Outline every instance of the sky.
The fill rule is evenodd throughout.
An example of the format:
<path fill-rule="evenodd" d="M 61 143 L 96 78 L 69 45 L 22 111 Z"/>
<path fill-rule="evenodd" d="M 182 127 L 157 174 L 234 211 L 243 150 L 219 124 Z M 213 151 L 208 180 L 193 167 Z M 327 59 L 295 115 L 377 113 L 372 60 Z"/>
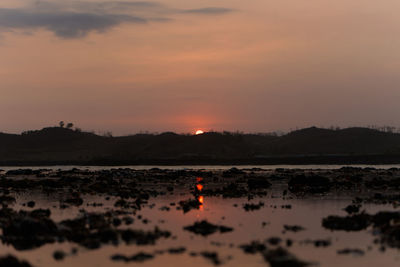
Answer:
<path fill-rule="evenodd" d="M 0 132 L 18 133 L 22 131 L 57 125 L 59 121 L 72 122 L 82 129 L 124 135 L 146 131 L 153 132 L 171 131 L 185 133 L 197 130 L 264 132 L 309 127 L 388 125 L 400 127 L 400 15 L 400 1 L 396 0 L 205 0 L 157 0 L 153 1 L 111 0 L 1 0 L 0 5 Z"/>

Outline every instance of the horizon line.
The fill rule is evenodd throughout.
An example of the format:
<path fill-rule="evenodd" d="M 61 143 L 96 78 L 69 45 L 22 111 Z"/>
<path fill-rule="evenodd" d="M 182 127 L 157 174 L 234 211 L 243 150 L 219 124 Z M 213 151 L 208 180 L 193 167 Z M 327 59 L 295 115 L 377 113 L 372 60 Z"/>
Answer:
<path fill-rule="evenodd" d="M 106 131 L 84 130 L 79 127 L 75 127 L 72 123 L 72 127 L 56 126 L 47 126 L 40 129 L 27 130 L 17 133 L 13 133 L 0 131 L 1 134 L 22 135 L 41 131 L 45 129 L 58 128 L 70 130 L 77 132 L 88 133 L 94 134 L 99 136 L 112 137 L 122 137 L 138 135 L 159 135 L 168 133 L 172 133 L 178 135 L 196 135 L 196 130 L 201 130 L 204 132 L 198 135 L 213 133 L 225 134 L 242 135 L 260 135 L 281 136 L 289 134 L 298 131 L 312 128 L 326 130 L 337 131 L 356 128 L 375 130 L 379 132 L 400 134 L 400 127 L 388 126 L 379 126 L 375 125 L 361 126 L 347 126 L 349 127 L 331 126 L 327 127 L 321 126 L 316 126 L 300 127 L 292 128 L 288 131 L 278 130 L 274 131 L 262 132 L 248 132 L 240 130 L 228 131 L 230 130 L 223 130 L 219 131 L 211 129 L 209 130 L 204 130 L 200 128 L 189 132 L 162 131 L 155 131 L 141 130 L 135 133 L 126 134 L 118 135 L 113 135 L 112 131 Z"/>

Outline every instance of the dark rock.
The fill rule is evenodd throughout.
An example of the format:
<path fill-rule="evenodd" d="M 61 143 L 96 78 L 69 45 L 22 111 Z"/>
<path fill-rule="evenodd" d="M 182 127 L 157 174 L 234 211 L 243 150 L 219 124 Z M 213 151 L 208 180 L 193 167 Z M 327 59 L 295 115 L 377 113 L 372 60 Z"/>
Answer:
<path fill-rule="evenodd" d="M 77 206 L 81 206 L 83 203 L 83 199 L 79 197 L 72 197 L 74 198 L 69 198 L 64 201 L 66 203 L 70 205 Z"/>
<path fill-rule="evenodd" d="M 264 177 L 255 177 L 251 178 L 248 178 L 247 182 L 249 190 L 266 189 L 270 188 L 273 185 Z"/>
<path fill-rule="evenodd" d="M 380 236 L 380 242 L 394 248 L 400 248 L 400 212 L 380 212 L 372 217 L 372 221 L 375 229 L 379 230 Z"/>
<path fill-rule="evenodd" d="M 366 214 L 357 214 L 359 215 L 354 215 L 345 217 L 335 216 L 327 216 L 329 217 L 323 219 L 322 224 L 325 228 L 332 230 L 358 231 L 366 229 L 371 223 L 371 216 L 370 216 Z"/>
<path fill-rule="evenodd" d="M 184 201 L 180 201 L 179 204 L 182 209 L 184 213 L 186 213 L 193 209 L 199 209 L 199 207 L 203 204 L 197 200 L 199 199 L 191 199 Z"/>
<path fill-rule="evenodd" d="M 383 227 L 382 226 L 380 230 L 381 232 L 381 243 L 386 244 L 390 247 L 395 248 L 400 248 L 400 225 L 398 221 L 397 224 L 393 225 L 387 225 Z"/>
<path fill-rule="evenodd" d="M 331 241 L 329 240 L 314 240 L 313 242 L 315 247 L 327 247 L 331 245 Z"/>
<path fill-rule="evenodd" d="M 30 213 L 20 212 L 12 217 L 6 222 L 2 225 L 3 231 L 3 236 L 2 238 L 3 242 L 13 245 L 14 248 L 18 250 L 24 250 L 39 247 L 47 243 L 55 242 L 55 238 L 57 234 L 57 227 L 55 223 L 50 219 L 46 216 L 42 216 L 41 211 L 43 210 L 37 210 Z"/>
<path fill-rule="evenodd" d="M 349 214 L 358 213 L 360 209 L 360 205 L 348 205 L 344 210 Z"/>
<path fill-rule="evenodd" d="M 397 220 L 398 221 L 400 221 L 400 212 L 396 212 L 382 211 L 384 212 L 379 212 L 373 216 L 371 217 L 371 221 L 372 221 L 375 227 L 380 227 L 388 225 Z"/>
<path fill-rule="evenodd" d="M 258 210 L 265 205 L 264 204 L 264 203 L 260 201 L 258 204 L 251 203 L 247 203 L 243 205 L 243 207 L 245 210 L 246 211 L 251 211 Z"/>
<path fill-rule="evenodd" d="M 137 245 L 151 245 L 155 244 L 155 241 L 161 238 L 169 238 L 172 234 L 168 231 L 164 231 L 160 230 L 156 227 L 153 231 L 132 230 L 130 229 L 121 231 L 121 236 L 122 240 L 129 244 L 135 243 Z"/>
<path fill-rule="evenodd" d="M 37 209 L 33 210 L 28 214 L 32 217 L 40 219 L 41 218 L 49 218 L 51 214 L 51 211 L 48 209 Z"/>
<path fill-rule="evenodd" d="M 63 260 L 64 259 L 66 255 L 65 256 L 65 252 L 58 250 L 53 253 L 53 258 L 58 261 L 61 260 Z"/>
<path fill-rule="evenodd" d="M 121 219 L 117 218 L 113 218 L 112 222 L 115 227 L 117 227 L 121 225 L 122 223 Z"/>
<path fill-rule="evenodd" d="M 21 261 L 19 260 L 15 257 L 11 255 L 6 256 L 0 257 L 0 267 L 33 267 L 29 263 L 25 261 Z"/>
<path fill-rule="evenodd" d="M 297 232 L 305 230 L 306 229 L 301 226 L 295 225 L 289 226 L 291 225 L 284 225 L 284 229 L 287 231 Z"/>
<path fill-rule="evenodd" d="M 273 250 L 268 250 L 263 253 L 264 259 L 269 263 L 271 267 L 304 267 L 310 265 L 309 263 L 301 261 L 291 254 L 286 250 L 282 248 L 278 248 Z"/>
<path fill-rule="evenodd" d="M 301 242 L 307 244 L 312 244 L 316 247 L 327 247 L 331 245 L 331 241 L 329 240 L 317 239 L 319 240 L 311 240 L 307 239 L 307 240 Z"/>
<path fill-rule="evenodd" d="M 277 244 L 281 243 L 282 239 L 278 237 L 272 237 L 268 239 L 267 238 L 267 242 L 272 245 L 279 245 Z"/>
<path fill-rule="evenodd" d="M 221 225 L 220 224 L 219 229 L 220 233 L 224 233 L 233 231 L 233 228 Z"/>
<path fill-rule="evenodd" d="M 308 176 L 302 175 L 298 175 L 292 178 L 291 178 L 288 184 L 288 188 L 290 192 L 297 193 L 323 193 L 327 192 L 331 189 L 332 185 L 332 184 L 329 178 L 317 175 L 312 175 Z"/>
<path fill-rule="evenodd" d="M 338 250 L 337 253 L 337 254 L 342 255 L 350 254 L 358 256 L 362 256 L 366 253 L 363 250 L 359 249 L 351 249 L 347 248 L 347 249 Z"/>
<path fill-rule="evenodd" d="M 231 183 L 227 186 L 222 188 L 222 194 L 224 198 L 229 198 L 242 197 L 248 194 L 248 191 L 234 183 Z"/>
<path fill-rule="evenodd" d="M 114 254 L 116 255 L 111 256 L 111 260 L 116 261 L 120 261 L 129 262 L 129 257 L 128 257 L 124 255 L 118 254 Z"/>
<path fill-rule="evenodd" d="M 215 265 L 220 265 L 222 262 L 219 258 L 218 254 L 215 252 L 211 252 L 203 251 L 205 252 L 201 252 L 201 255 L 205 258 L 209 260 Z"/>
<path fill-rule="evenodd" d="M 8 205 L 14 203 L 15 203 L 16 199 L 14 197 L 6 195 L 2 195 L 1 197 L 0 195 L 0 204 L 5 205 L 3 204 Z"/>
<path fill-rule="evenodd" d="M 239 175 L 245 174 L 245 172 L 234 167 L 230 169 L 223 172 L 222 175 L 224 177 L 233 177 Z"/>
<path fill-rule="evenodd" d="M 127 216 L 123 218 L 124 223 L 127 225 L 131 225 L 134 221 L 134 219 L 128 216 Z"/>
<path fill-rule="evenodd" d="M 265 251 L 268 248 L 264 245 L 266 244 L 261 243 L 258 241 L 253 241 L 249 244 L 245 244 L 240 246 L 240 247 L 245 253 L 254 254 L 256 253 Z"/>
<path fill-rule="evenodd" d="M 176 248 L 172 248 L 168 249 L 168 253 L 173 254 L 181 254 L 185 252 L 186 250 L 186 248 L 184 247 L 180 247 Z"/>
<path fill-rule="evenodd" d="M 146 253 L 140 253 L 133 255 L 130 259 L 130 261 L 139 262 L 143 262 L 154 258 L 154 256 L 150 254 Z"/>
<path fill-rule="evenodd" d="M 31 169 L 17 169 L 15 170 L 10 170 L 6 172 L 6 175 L 9 176 L 21 176 L 32 175 L 36 173 Z"/>
<path fill-rule="evenodd" d="M 233 228 L 224 226 L 220 226 L 209 223 L 205 220 L 204 220 L 200 222 L 195 222 L 193 225 L 184 227 L 184 231 L 185 230 L 204 236 L 207 236 L 214 233 L 218 231 L 222 233 L 233 231 Z"/>
<path fill-rule="evenodd" d="M 114 261 L 134 262 L 143 262 L 154 258 L 154 255 L 146 253 L 140 252 L 130 257 L 124 256 L 126 255 L 116 254 L 111 257 L 111 259 Z"/>

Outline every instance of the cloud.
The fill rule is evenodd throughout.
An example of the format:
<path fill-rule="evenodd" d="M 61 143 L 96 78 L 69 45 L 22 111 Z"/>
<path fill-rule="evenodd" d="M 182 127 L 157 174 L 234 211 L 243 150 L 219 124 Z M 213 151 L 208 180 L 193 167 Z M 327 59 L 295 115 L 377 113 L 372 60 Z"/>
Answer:
<path fill-rule="evenodd" d="M 76 38 L 83 37 L 92 32 L 103 32 L 124 22 L 131 23 L 146 23 L 148 20 L 144 18 L 130 15 L 86 13 L 66 12 L 61 11 L 51 12 L 39 12 L 22 9 L 6 9 L 2 8 L 0 11 L 0 27 L 11 29 L 32 29 L 43 28 L 53 32 L 56 36 L 64 38 Z"/>
<path fill-rule="evenodd" d="M 157 2 L 143 1 L 126 2 L 120 1 L 86 2 L 88 1 L 64 1 L 58 2 L 40 1 L 36 1 L 25 7 L 17 8 L 0 8 L 0 30 L 4 31 L 21 30 L 30 30 L 45 29 L 54 33 L 57 37 L 64 38 L 81 38 L 86 36 L 92 32 L 104 32 L 123 23 L 143 24 L 150 21 L 161 22 L 169 21 L 168 16 L 185 13 L 186 14 L 200 14 L 217 15 L 232 12 L 232 9 L 217 7 L 210 7 L 184 10 L 171 8 Z"/>
<path fill-rule="evenodd" d="M 58 2 L 38 1 L 34 3 L 33 7 L 42 10 L 54 11 L 55 9 L 59 10 L 70 11 L 79 11 L 84 10 L 87 12 L 97 12 L 101 13 L 108 12 L 126 12 L 134 10 L 135 12 L 139 12 L 143 10 L 151 10 L 156 11 L 156 9 L 160 10 L 165 9 L 165 6 L 160 3 L 156 2 L 151 2 L 137 1 L 133 2 L 113 1 L 106 1 L 92 2 L 78 1 Z"/>
<path fill-rule="evenodd" d="M 182 11 L 182 13 L 202 14 L 211 15 L 215 15 L 229 13 L 234 11 L 233 9 L 218 7 L 205 7 L 207 8 L 191 9 Z"/>

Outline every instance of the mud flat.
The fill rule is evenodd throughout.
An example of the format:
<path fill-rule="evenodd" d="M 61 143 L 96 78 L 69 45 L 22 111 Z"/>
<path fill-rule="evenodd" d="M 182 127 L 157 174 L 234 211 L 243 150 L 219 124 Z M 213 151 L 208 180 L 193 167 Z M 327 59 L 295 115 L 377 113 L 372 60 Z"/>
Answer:
<path fill-rule="evenodd" d="M 0 234 L 1 243 L 0 266 L 124 266 L 138 264 L 145 266 L 211 266 L 216 265 L 239 266 L 375 266 L 379 265 L 396 266 L 400 263 L 400 169 L 351 168 L 347 167 L 335 170 L 313 169 L 279 169 L 269 170 L 257 168 L 218 170 L 187 170 L 159 169 L 139 170 L 124 168 L 107 169 L 94 171 L 74 168 L 69 170 L 35 169 L 14 169 L 0 172 Z"/>

